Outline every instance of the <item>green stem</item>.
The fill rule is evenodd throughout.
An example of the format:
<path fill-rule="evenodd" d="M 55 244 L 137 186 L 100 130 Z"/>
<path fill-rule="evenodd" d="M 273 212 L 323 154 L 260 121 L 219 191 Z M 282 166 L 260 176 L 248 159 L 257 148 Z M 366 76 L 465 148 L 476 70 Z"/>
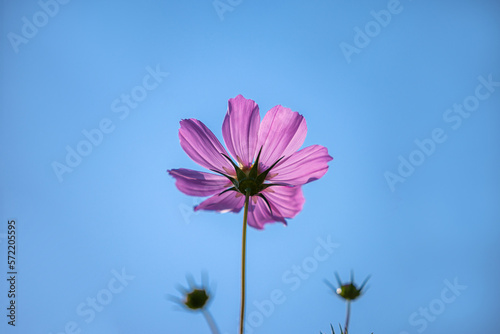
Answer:
<path fill-rule="evenodd" d="M 246 252 L 246 239 L 247 219 L 248 213 L 249 199 L 250 189 L 246 189 L 245 201 L 244 208 L 243 229 L 242 236 L 242 253 L 241 276 L 241 300 L 240 323 L 240 329 L 239 333 L 242 334 L 244 333 L 244 326 L 245 304 L 245 274 Z"/>
<path fill-rule="evenodd" d="M 347 334 L 348 332 L 348 328 L 350 316 L 350 307 L 351 301 L 349 300 L 347 300 L 346 303 L 347 304 L 346 309 L 346 319 L 344 331 L 344 334 Z"/>
<path fill-rule="evenodd" d="M 218 334 L 220 333 L 217 327 L 214 319 L 210 312 L 209 313 L 208 309 L 203 309 L 203 314 L 213 334 Z"/>

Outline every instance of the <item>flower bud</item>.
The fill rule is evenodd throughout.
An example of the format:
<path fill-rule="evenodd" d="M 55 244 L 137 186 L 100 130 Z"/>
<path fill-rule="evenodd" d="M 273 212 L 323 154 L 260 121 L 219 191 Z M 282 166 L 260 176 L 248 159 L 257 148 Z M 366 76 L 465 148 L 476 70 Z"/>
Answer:
<path fill-rule="evenodd" d="M 330 282 L 325 280 L 325 283 L 339 296 L 344 299 L 349 301 L 357 299 L 362 293 L 362 291 L 370 276 L 365 279 L 359 288 L 355 285 L 354 280 L 354 276 L 351 271 L 351 282 L 342 284 L 337 272 L 335 274 L 339 287 L 335 288 Z"/>
<path fill-rule="evenodd" d="M 170 295 L 167 298 L 186 308 L 193 311 L 199 311 L 204 309 L 208 304 L 210 297 L 210 292 L 208 288 L 207 277 L 204 275 L 202 275 L 202 283 L 199 287 L 194 281 L 193 277 L 189 275 L 186 278 L 188 282 L 188 287 L 178 286 L 177 289 L 184 296 L 181 298 Z"/>

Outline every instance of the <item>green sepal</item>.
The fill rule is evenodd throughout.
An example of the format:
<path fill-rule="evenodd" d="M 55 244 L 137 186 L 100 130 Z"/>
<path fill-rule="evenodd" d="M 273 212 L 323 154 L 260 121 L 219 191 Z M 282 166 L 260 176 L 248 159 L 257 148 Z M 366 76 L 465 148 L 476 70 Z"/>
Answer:
<path fill-rule="evenodd" d="M 210 170 L 223 176 L 229 179 L 236 188 L 240 187 L 239 186 L 238 181 L 235 179 L 225 174 L 213 169 L 210 169 Z"/>
<path fill-rule="evenodd" d="M 336 293 L 337 288 L 331 284 L 328 280 L 324 279 L 324 283 L 331 289 L 332 289 L 333 292 Z"/>
<path fill-rule="evenodd" d="M 225 193 L 230 191 L 234 191 L 238 192 L 238 190 L 234 187 L 230 188 L 229 188 L 225 190 L 218 194 L 218 196 L 220 196 Z"/>
<path fill-rule="evenodd" d="M 262 193 L 258 193 L 259 198 L 260 197 L 264 200 L 268 207 L 270 211 L 270 212 L 272 216 L 272 209 L 269 202 L 268 201 Z"/>
<path fill-rule="evenodd" d="M 261 147 L 254 163 L 252 167 L 249 172 L 249 178 L 256 180 L 258 176 L 258 168 L 260 156 L 262 149 L 262 147 Z"/>
<path fill-rule="evenodd" d="M 371 275 L 369 275 L 363 282 L 360 287 L 359 289 L 360 293 L 364 287 L 369 279 L 370 279 Z"/>
<path fill-rule="evenodd" d="M 247 177 L 246 176 L 246 175 L 228 156 L 223 153 L 221 153 L 232 165 L 234 167 L 236 174 L 238 180 L 240 180 Z"/>
<path fill-rule="evenodd" d="M 342 283 L 340 278 L 337 272 L 335 272 L 335 276 L 338 284 L 340 288 L 341 285 L 342 287 Z"/>
<path fill-rule="evenodd" d="M 263 183 L 268 174 L 272 168 L 274 168 L 277 163 L 281 161 L 284 157 L 280 157 L 276 162 L 263 172 L 256 178 L 256 182 L 259 184 Z"/>

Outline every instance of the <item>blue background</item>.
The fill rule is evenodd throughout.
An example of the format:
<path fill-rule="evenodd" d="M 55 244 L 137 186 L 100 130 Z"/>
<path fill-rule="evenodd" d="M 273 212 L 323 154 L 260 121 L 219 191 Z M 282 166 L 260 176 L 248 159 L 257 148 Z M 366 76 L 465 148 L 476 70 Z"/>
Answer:
<path fill-rule="evenodd" d="M 325 177 L 304 187 L 306 203 L 302 212 L 285 227 L 280 224 L 268 225 L 264 231 L 248 230 L 247 313 L 250 333 L 318 333 L 344 322 L 345 304 L 322 282 L 338 272 L 345 281 L 353 269 L 358 283 L 371 274 L 365 296 L 353 303 L 350 333 L 438 333 L 495 332 L 499 327 L 500 171 L 500 86 L 495 88 L 466 119 L 446 121 L 447 110 L 473 96 L 482 78 L 500 82 L 500 5 L 498 1 L 458 1 L 402 0 L 386 26 L 375 23 L 373 14 L 392 6 L 386 1 L 226 1 L 226 11 L 218 13 L 211 1 L 72 1 L 47 7 L 53 16 L 39 14 L 43 7 L 36 1 L 1 1 L 1 181 L 0 237 L 2 277 L 6 274 L 7 220 L 17 220 L 17 327 L 7 325 L 7 281 L 1 278 L 1 333 L 64 333 L 65 327 L 77 327 L 83 333 L 209 333 L 202 315 L 183 311 L 164 295 L 180 296 L 176 285 L 187 286 L 186 275 L 192 274 L 198 284 L 202 272 L 207 272 L 214 297 L 210 308 L 223 334 L 236 333 L 239 311 L 241 214 L 192 213 L 192 207 L 201 201 L 178 192 L 165 170 L 182 167 L 202 170 L 183 153 L 178 140 L 179 119 L 199 118 L 222 140 L 221 127 L 229 98 L 241 94 L 258 102 L 262 115 L 279 103 L 305 115 L 309 132 L 304 145 L 322 144 L 334 158 Z M 67 147 L 74 150 L 86 138 L 82 132 L 94 130 L 107 118 L 113 128 L 92 146 L 75 166 L 58 178 L 53 163 L 66 164 Z M 111 105 L 124 94 L 139 93 L 149 68 L 163 73 L 156 85 L 125 117 L 124 104 Z M 390 187 L 385 173 L 398 174 L 401 158 L 418 162 L 412 173 Z M 428 156 L 420 152 L 415 140 L 428 140 L 436 127 L 443 132 L 444 142 L 436 143 Z M 86 298 L 99 298 L 106 303 L 93 319 L 76 311 L 79 305 L 90 313 Z M 368 41 L 358 40 L 357 52 L 347 57 L 340 48 L 343 42 L 355 47 L 356 28 L 369 31 Z M 335 249 L 320 261 L 313 257 L 320 244 L 318 238 L 336 243 Z M 23 39 L 23 26 L 38 19 L 39 27 L 20 44 L 12 42 L 14 34 Z M 120 287 L 113 271 L 129 275 L 120 292 L 110 293 L 110 286 Z M 455 293 L 445 291 L 446 304 L 442 296 L 447 280 L 463 286 Z M 281 293 L 280 303 L 268 304 L 272 294 Z M 301 268 L 302 275 L 292 273 L 294 266 Z M 429 318 L 419 314 L 430 308 Z"/>

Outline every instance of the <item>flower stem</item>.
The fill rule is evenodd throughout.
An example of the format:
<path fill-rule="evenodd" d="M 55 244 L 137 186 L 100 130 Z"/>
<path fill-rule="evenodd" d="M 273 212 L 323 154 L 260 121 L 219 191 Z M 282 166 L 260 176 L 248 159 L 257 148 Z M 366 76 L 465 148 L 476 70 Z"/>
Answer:
<path fill-rule="evenodd" d="M 217 327 L 214 319 L 210 312 L 209 313 L 208 309 L 203 309 L 203 312 L 202 312 L 211 330 L 212 334 L 218 334 L 220 333 Z"/>
<path fill-rule="evenodd" d="M 249 201 L 249 196 L 251 189 L 246 189 L 245 201 L 244 208 L 243 229 L 242 236 L 242 253 L 241 276 L 241 300 L 240 323 L 240 328 L 239 333 L 242 334 L 244 333 L 244 326 L 245 304 L 245 274 L 246 252 L 246 235 L 247 221 Z"/>
<path fill-rule="evenodd" d="M 348 332 L 348 328 L 350 316 L 350 306 L 351 302 L 352 301 L 348 300 L 346 302 L 346 319 L 344 331 L 344 334 L 347 334 Z"/>

